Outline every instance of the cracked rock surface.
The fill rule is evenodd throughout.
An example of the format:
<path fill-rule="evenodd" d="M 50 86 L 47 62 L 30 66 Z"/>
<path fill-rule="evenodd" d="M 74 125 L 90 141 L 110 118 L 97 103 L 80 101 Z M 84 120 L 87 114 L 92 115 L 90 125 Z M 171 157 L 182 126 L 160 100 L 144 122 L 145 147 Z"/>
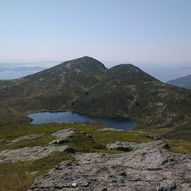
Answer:
<path fill-rule="evenodd" d="M 20 149 L 10 150 L 4 150 L 0 152 L 0 163 L 11 162 L 23 161 L 36 160 L 43 158 L 49 155 L 54 152 L 69 152 L 73 153 L 75 152 L 73 148 L 69 146 L 63 145 L 65 146 L 53 146 L 49 145 L 47 146 L 43 146 L 29 147 L 25 147 Z"/>
<path fill-rule="evenodd" d="M 75 157 L 75 161 L 66 161 L 59 164 L 53 169 L 48 172 L 48 173 L 37 178 L 31 187 L 28 191 L 191 191 L 191 155 L 187 154 L 178 154 L 172 153 L 165 149 L 167 145 L 162 141 L 155 141 L 143 144 L 138 144 L 135 149 L 121 154 L 102 154 L 98 153 L 76 154 Z"/>

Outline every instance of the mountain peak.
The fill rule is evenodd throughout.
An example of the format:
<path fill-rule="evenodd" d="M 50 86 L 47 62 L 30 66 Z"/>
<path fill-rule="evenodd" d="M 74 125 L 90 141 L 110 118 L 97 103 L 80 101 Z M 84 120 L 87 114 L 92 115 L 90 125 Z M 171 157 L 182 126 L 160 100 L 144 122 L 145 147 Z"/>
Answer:
<path fill-rule="evenodd" d="M 156 80 L 155 78 L 146 73 L 138 67 L 133 65 L 134 64 L 122 64 L 115 66 L 109 69 L 108 72 L 109 72 L 111 77 L 118 76 L 120 78 L 124 78 L 126 82 L 127 81 L 131 81 L 135 80 L 135 82 L 140 81 L 151 81 Z"/>
<path fill-rule="evenodd" d="M 63 62 L 60 64 L 67 64 L 69 63 L 73 65 L 80 65 L 78 64 L 82 65 L 81 64 L 85 65 L 90 64 L 88 65 L 92 64 L 96 64 L 100 65 L 105 68 L 104 64 L 99 61 L 96 59 L 92 57 L 87 56 L 83 56 L 83 57 L 78 58 Z"/>
<path fill-rule="evenodd" d="M 142 71 L 143 72 L 141 69 L 136 66 L 132 64 L 128 63 L 129 64 L 120 64 L 113 67 L 111 68 L 114 70 L 125 70 L 130 72 L 134 72 L 138 73 Z"/>

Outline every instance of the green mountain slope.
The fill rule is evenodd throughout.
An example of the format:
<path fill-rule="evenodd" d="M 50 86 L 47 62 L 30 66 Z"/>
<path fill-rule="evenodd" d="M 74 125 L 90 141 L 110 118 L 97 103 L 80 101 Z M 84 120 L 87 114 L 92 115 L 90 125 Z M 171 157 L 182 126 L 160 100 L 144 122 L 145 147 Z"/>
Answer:
<path fill-rule="evenodd" d="M 136 120 L 139 126 L 143 128 L 160 127 L 168 127 L 180 123 L 185 123 L 185 119 L 191 114 L 191 91 L 169 85 L 163 83 L 149 75 L 137 67 L 130 64 L 124 64 L 116 66 L 108 70 L 102 63 L 95 59 L 90 57 L 83 57 L 78 59 L 73 60 L 62 63 L 54 67 L 26 77 L 17 80 L 7 81 L 0 81 L 0 115 L 0 120 L 6 120 L 10 118 L 21 118 L 28 113 L 37 111 L 48 110 L 64 111 L 69 110 L 95 116 L 101 116 L 119 118 L 131 118 Z"/>
<path fill-rule="evenodd" d="M 147 74 L 138 68 L 132 65 L 125 64 L 123 65 L 119 65 L 107 70 L 103 79 L 97 83 L 94 87 L 89 90 L 88 94 L 80 98 L 74 106 L 74 110 L 83 113 L 87 113 L 93 115 L 115 117 L 134 118 L 143 127 L 166 127 L 171 125 L 184 118 L 185 114 L 189 114 L 191 111 L 191 92 L 183 89 L 174 87 L 170 85 L 165 84 Z"/>
<path fill-rule="evenodd" d="M 78 59 L 73 60 L 62 63 L 54 67 L 40 72 L 17 80 L 7 81 L 2 81 L 0 84 L 0 103 L 9 108 L 13 108 L 21 112 L 25 111 L 42 110 L 63 110 L 72 104 L 72 101 L 78 98 L 82 94 L 83 94 L 93 85 L 100 80 L 104 74 L 105 70 L 105 66 L 100 62 L 92 58 L 88 57 L 83 57 Z"/>
<path fill-rule="evenodd" d="M 186 76 L 172 80 L 168 81 L 167 83 L 181 87 L 189 89 L 191 89 L 191 75 L 188 75 Z"/>

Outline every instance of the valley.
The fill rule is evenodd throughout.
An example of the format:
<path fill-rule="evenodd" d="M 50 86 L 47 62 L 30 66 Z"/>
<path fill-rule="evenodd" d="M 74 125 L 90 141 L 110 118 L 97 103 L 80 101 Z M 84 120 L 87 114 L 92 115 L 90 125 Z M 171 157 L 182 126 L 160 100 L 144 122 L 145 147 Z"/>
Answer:
<path fill-rule="evenodd" d="M 146 73 L 132 64 L 121 64 L 108 69 L 99 61 L 93 58 L 87 56 L 62 63 L 52 68 L 15 80 L 0 80 L 0 179 L 1 191 L 10 191 L 73 190 L 92 190 L 96 188 L 100 190 L 114 190 L 118 188 L 126 190 L 140 189 L 144 188 L 149 191 L 155 188 L 159 190 L 189 190 L 191 186 L 190 176 L 191 128 L 191 91 L 164 83 Z M 44 121 L 40 124 L 31 124 L 30 114 L 35 113 L 43 114 L 49 112 L 75 113 L 75 115 L 91 119 L 91 121 L 76 121 L 51 123 L 49 115 L 45 117 L 48 122 Z M 100 118 L 112 121 L 134 121 L 137 127 L 128 129 L 118 128 L 114 129 L 95 120 Z M 86 175 L 91 177 L 96 176 L 96 181 L 90 178 L 84 179 Z M 98 178 L 103 176 L 104 184 Z M 38 120 L 43 120 L 41 115 Z M 74 120 L 72 114 L 70 118 Z M 171 178 L 168 174 L 173 174 Z"/>

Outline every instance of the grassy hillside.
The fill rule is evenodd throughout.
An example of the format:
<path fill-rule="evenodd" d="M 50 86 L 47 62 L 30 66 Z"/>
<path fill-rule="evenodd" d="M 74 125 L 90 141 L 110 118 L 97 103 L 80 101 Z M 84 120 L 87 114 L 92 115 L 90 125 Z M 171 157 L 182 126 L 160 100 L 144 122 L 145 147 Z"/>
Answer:
<path fill-rule="evenodd" d="M 86 93 L 86 91 L 102 78 L 102 75 L 104 75 L 105 69 L 104 65 L 98 61 L 92 58 L 86 57 L 82 58 L 65 62 L 58 65 L 54 67 L 40 72 L 17 80 L 4 81 L 0 81 L 0 108 L 4 108 L 3 109 L 2 113 L 10 113 L 11 111 L 6 111 L 11 109 L 12 113 L 21 113 L 33 111 L 44 110 L 63 110 L 68 109 L 79 96 Z"/>
<path fill-rule="evenodd" d="M 67 128 L 73 128 L 78 129 L 78 133 L 66 143 L 71 146 L 78 152 L 85 153 L 95 152 L 100 153 L 117 153 L 120 151 L 108 151 L 105 145 L 118 141 L 122 141 L 141 143 L 163 138 L 169 143 L 171 151 L 184 153 L 191 152 L 191 91 L 165 84 L 154 78 L 138 68 L 130 64 L 119 65 L 107 70 L 101 62 L 89 57 L 85 57 L 78 59 L 62 63 L 54 67 L 26 77 L 18 80 L 0 81 L 0 151 L 7 149 L 17 149 L 27 147 L 44 146 L 56 138 L 51 134 L 57 131 Z M 24 191 L 28 189 L 36 177 L 46 172 L 57 164 L 65 160 L 74 160 L 72 155 L 68 153 L 59 152 L 55 152 L 41 159 L 14 163 L 10 162 L 0 164 L 0 190 Z M 104 130 L 105 126 L 94 123 L 58 124 L 30 125 L 27 117 L 27 113 L 43 110 L 70 110 L 92 115 L 119 118 L 130 118 L 135 120 L 138 124 L 138 128 L 131 131 L 116 131 Z M 16 142 L 14 140 L 20 137 L 33 134 L 41 135 L 34 139 L 26 139 Z"/>
<path fill-rule="evenodd" d="M 132 65 L 122 65 L 116 66 L 106 71 L 104 78 L 88 91 L 88 93 L 82 97 L 76 103 L 73 108 L 77 111 L 83 113 L 88 113 L 94 115 L 119 118 L 119 117 L 126 118 L 133 118 L 139 123 L 139 127 L 145 128 L 158 127 L 164 127 L 171 126 L 177 122 L 183 120 L 185 116 L 190 114 L 191 110 L 191 92 L 183 89 L 174 87 L 161 82 L 145 73 L 138 68 Z"/>
<path fill-rule="evenodd" d="M 191 91 L 172 86 L 161 82 L 143 71 L 137 67 L 130 64 L 124 64 L 116 66 L 110 69 L 105 68 L 104 64 L 93 58 L 87 57 L 83 57 L 78 59 L 73 60 L 62 63 L 54 67 L 26 77 L 17 80 L 7 81 L 0 81 L 0 121 L 3 125 L 9 120 L 18 121 L 19 123 L 27 120 L 26 115 L 30 112 L 50 110 L 63 111 L 70 110 L 95 116 L 102 116 L 116 118 L 130 118 L 136 120 L 140 128 L 157 128 L 172 127 L 177 123 L 183 123 L 191 113 Z"/>

